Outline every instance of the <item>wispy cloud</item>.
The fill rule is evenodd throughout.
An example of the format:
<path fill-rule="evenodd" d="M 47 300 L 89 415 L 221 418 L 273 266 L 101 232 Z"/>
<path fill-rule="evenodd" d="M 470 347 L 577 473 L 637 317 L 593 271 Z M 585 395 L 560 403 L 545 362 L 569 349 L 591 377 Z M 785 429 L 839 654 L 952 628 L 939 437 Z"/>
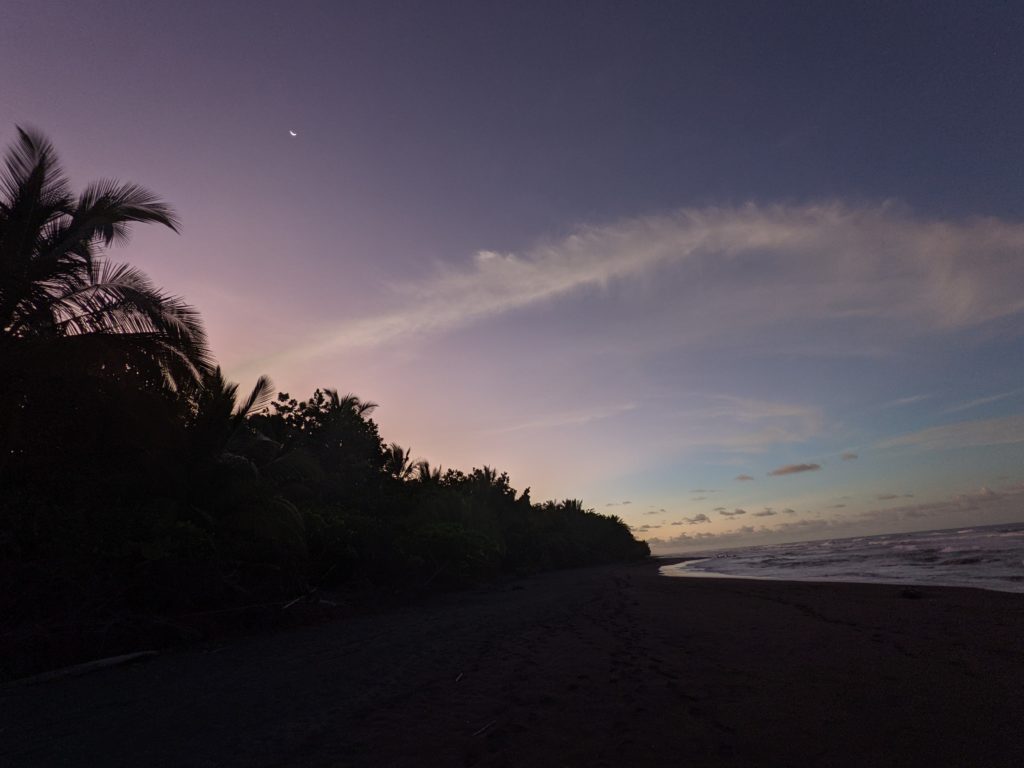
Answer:
<path fill-rule="evenodd" d="M 693 396 L 700 404 L 676 413 L 674 417 L 683 419 L 692 432 L 685 440 L 688 445 L 742 453 L 758 453 L 776 445 L 802 442 L 819 434 L 823 428 L 824 417 L 820 408 L 816 406 L 745 398 L 721 394 Z"/>
<path fill-rule="evenodd" d="M 957 413 L 977 407 L 1002 400 L 1017 394 L 1024 392 L 1024 389 L 1016 389 L 1010 391 L 973 400 L 946 409 L 941 412 L 947 414 Z"/>
<path fill-rule="evenodd" d="M 821 469 L 821 465 L 816 463 L 804 463 L 800 464 L 791 464 L 780 467 L 769 472 L 768 475 L 773 476 L 783 476 L 812 471 L 816 471 Z"/>
<path fill-rule="evenodd" d="M 671 215 L 635 218 L 604 226 L 584 226 L 569 237 L 544 243 L 521 253 L 478 252 L 469 262 L 445 264 L 424 280 L 393 285 L 394 298 L 381 297 L 381 303 L 394 307 L 375 315 L 343 321 L 306 346 L 282 352 L 279 358 L 307 357 L 377 346 L 450 329 L 583 290 L 604 290 L 614 282 L 668 267 L 681 273 L 687 288 L 679 303 L 699 323 L 686 324 L 683 341 L 770 327 L 811 327 L 820 322 L 877 323 L 872 344 L 888 345 L 893 336 L 964 328 L 1022 312 L 1024 300 L 1018 288 L 1024 281 L 1024 263 L 1017 256 L 1024 247 L 1024 225 L 991 218 L 947 221 L 917 217 L 894 205 L 860 206 L 830 203 L 794 206 L 780 205 L 685 209 Z"/>
<path fill-rule="evenodd" d="M 467 466 L 481 455 L 550 495 L 576 493 L 598 499 L 629 491 L 640 472 L 702 466 L 709 472 L 678 472 L 679 482 L 697 486 L 736 476 L 733 491 L 792 485 L 842 474 L 832 446 L 853 445 L 867 456 L 878 434 L 834 423 L 843 415 L 829 386 L 813 386 L 814 368 L 802 360 L 776 355 L 779 350 L 872 348 L 884 354 L 921 335 L 968 328 L 1022 311 L 1024 281 L 1024 224 L 993 219 L 945 220 L 916 216 L 897 206 L 822 204 L 693 209 L 578 229 L 573 235 L 507 253 L 452 254 L 445 263 L 408 272 L 378 292 L 359 286 L 364 297 L 349 317 L 320 315 L 315 327 L 326 331 L 273 337 L 312 340 L 281 353 L 309 359 L 307 368 L 384 402 L 382 429 L 448 465 Z M 766 468 L 815 457 L 831 464 L 818 478 L 766 479 Z M 800 498 L 728 496 L 714 498 L 760 510 L 759 502 L 811 506 Z M 929 391 L 933 383 L 909 380 L 893 396 Z M 265 357 L 254 372 L 298 371 L 302 366 L 275 366 Z M 724 521 L 699 501 L 672 516 L 703 508 L 721 525 Z M 796 392 L 820 392 L 821 403 L 804 401 Z M 437 336 L 463 329 L 447 341 Z M 778 444 L 792 449 L 771 455 Z M 351 362 L 370 361 L 365 371 Z M 771 375 L 759 379 L 755 365 Z"/>
<path fill-rule="evenodd" d="M 635 402 L 615 404 L 589 409 L 556 413 L 508 426 L 487 431 L 491 434 L 501 434 L 526 430 L 532 430 L 579 426 L 610 418 L 633 410 L 638 406 Z"/>
<path fill-rule="evenodd" d="M 884 440 L 878 443 L 878 448 L 915 447 L 924 450 L 937 450 L 1007 444 L 1024 442 L 1024 413 L 1010 416 L 985 420 L 960 422 L 934 427 Z"/>
<path fill-rule="evenodd" d="M 878 407 L 881 409 L 887 409 L 900 407 L 920 402 L 930 398 L 931 394 L 918 394 L 916 395 L 908 396 L 904 397 L 884 403 Z"/>
<path fill-rule="evenodd" d="M 845 461 L 855 460 L 859 458 L 859 455 L 856 453 L 851 451 L 848 451 L 841 453 L 840 458 Z"/>

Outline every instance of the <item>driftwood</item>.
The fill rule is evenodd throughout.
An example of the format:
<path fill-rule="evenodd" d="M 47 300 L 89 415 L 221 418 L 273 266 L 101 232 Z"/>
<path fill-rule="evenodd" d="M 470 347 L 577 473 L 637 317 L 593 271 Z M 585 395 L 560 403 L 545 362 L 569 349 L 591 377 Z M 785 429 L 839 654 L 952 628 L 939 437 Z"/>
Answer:
<path fill-rule="evenodd" d="M 309 598 L 311 594 L 305 594 L 297 597 L 283 605 L 281 609 L 286 610 L 301 601 Z"/>
<path fill-rule="evenodd" d="M 79 676 L 99 670 L 122 665 L 155 657 L 159 652 L 152 650 L 148 650 L 104 658 L 58 669 L 13 681 L 8 685 L 38 683 L 66 677 Z"/>
<path fill-rule="evenodd" d="M 477 731 L 472 734 L 473 737 L 479 736 L 485 732 L 490 727 L 495 724 L 496 720 L 492 720 L 485 725 Z"/>
<path fill-rule="evenodd" d="M 297 597 L 289 601 L 282 605 L 282 610 L 286 610 L 299 603 L 304 601 L 313 604 L 323 604 L 332 607 L 338 607 L 340 603 L 321 597 L 318 593 L 318 589 L 314 587 L 304 594 Z"/>

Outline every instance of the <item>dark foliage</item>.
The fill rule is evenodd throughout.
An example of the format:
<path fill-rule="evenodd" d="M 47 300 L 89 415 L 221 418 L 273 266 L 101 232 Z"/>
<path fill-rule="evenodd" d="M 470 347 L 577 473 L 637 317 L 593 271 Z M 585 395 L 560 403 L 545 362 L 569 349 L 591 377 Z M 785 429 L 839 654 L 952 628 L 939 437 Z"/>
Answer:
<path fill-rule="evenodd" d="M 395 443 L 386 446 L 370 416 L 376 405 L 326 388 L 304 400 L 278 394 L 264 376 L 244 400 L 212 363 L 197 313 L 180 300 L 163 294 L 135 269 L 107 264 L 102 248 L 125 241 L 133 221 L 177 226 L 171 210 L 142 188 L 105 181 L 71 196 L 50 144 L 38 134 L 21 131 L 0 178 L 0 532 L 0 613 L 8 627 L 59 615 L 82 623 L 122 611 L 177 613 L 282 599 L 315 589 L 350 584 L 401 585 L 458 585 L 503 574 L 644 557 L 649 552 L 619 519 L 597 514 L 573 500 L 536 504 L 512 488 L 507 475 L 485 466 L 467 473 L 432 467 Z"/>

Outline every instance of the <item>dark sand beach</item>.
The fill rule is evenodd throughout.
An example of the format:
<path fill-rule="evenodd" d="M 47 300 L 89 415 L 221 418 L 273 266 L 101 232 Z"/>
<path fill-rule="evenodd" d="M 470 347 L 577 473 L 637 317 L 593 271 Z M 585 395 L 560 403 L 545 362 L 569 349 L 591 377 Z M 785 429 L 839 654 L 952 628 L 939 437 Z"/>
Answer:
<path fill-rule="evenodd" d="M 0 764 L 7 766 L 424 766 L 911 766 L 1017 766 L 1024 763 L 1024 596 L 962 589 L 926 589 L 911 598 L 898 586 L 665 578 L 649 563 L 548 574 L 497 587 L 433 598 L 423 604 L 316 626 L 236 639 L 156 656 L 144 662 L 46 682 L 8 685 L 0 689 Z"/>

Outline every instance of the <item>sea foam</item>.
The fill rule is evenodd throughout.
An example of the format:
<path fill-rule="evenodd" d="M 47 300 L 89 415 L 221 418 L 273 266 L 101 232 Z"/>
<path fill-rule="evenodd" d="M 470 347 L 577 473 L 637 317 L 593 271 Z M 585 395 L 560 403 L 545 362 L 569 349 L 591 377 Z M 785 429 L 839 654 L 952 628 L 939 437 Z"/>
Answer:
<path fill-rule="evenodd" d="M 662 567 L 662 573 L 671 576 L 719 576 L 781 580 L 862 582 L 971 587 L 1000 591 L 1024 593 L 1024 523 L 939 531 L 932 531 L 776 545 L 766 545 L 723 551 L 708 551 L 699 559 Z"/>

